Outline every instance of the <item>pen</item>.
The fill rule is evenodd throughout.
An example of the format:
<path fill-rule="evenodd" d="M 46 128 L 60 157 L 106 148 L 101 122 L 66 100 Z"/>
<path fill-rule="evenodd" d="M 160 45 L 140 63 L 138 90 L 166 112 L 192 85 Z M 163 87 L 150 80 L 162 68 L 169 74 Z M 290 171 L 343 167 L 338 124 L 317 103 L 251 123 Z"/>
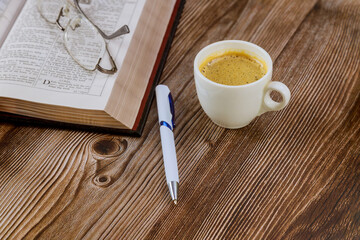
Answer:
<path fill-rule="evenodd" d="M 164 165 L 167 184 L 168 185 L 171 197 L 175 204 L 177 204 L 177 194 L 179 182 L 177 162 L 173 130 L 175 126 L 174 119 L 175 117 L 175 113 L 173 101 L 170 91 L 168 87 L 164 85 L 159 85 L 155 88 L 156 96 L 158 113 L 160 128 L 160 133 Z"/>

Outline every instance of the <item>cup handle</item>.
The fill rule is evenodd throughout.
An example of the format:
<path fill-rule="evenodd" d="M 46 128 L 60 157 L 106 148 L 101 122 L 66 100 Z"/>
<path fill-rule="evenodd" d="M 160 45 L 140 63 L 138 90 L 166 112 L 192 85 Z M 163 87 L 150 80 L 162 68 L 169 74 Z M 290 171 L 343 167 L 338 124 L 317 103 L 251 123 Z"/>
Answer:
<path fill-rule="evenodd" d="M 289 88 L 284 84 L 280 82 L 276 81 L 271 81 L 267 86 L 267 88 L 263 99 L 263 103 L 259 113 L 258 115 L 260 115 L 266 112 L 271 111 L 277 111 L 283 109 L 289 102 L 291 95 Z M 277 102 L 273 100 L 270 96 L 271 91 L 275 91 L 281 94 L 282 98 L 282 102 Z"/>

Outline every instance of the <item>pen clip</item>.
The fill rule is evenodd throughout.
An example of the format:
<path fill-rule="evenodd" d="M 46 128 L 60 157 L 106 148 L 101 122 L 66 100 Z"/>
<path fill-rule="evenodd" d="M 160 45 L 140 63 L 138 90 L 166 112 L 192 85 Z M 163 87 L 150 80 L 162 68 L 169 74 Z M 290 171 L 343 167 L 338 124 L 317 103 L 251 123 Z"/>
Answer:
<path fill-rule="evenodd" d="M 174 103 L 171 93 L 170 92 L 168 96 L 170 107 L 170 111 L 172 116 L 171 123 L 172 121 L 172 126 L 174 129 L 175 125 L 175 110 Z"/>

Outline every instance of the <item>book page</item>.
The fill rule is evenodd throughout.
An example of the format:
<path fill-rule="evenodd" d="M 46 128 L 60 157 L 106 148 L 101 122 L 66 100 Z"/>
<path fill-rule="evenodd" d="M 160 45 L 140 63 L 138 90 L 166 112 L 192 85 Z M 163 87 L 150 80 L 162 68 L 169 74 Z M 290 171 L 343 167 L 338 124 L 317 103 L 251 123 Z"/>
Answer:
<path fill-rule="evenodd" d="M 64 45 L 64 34 L 56 25 L 46 22 L 41 16 L 37 7 L 37 0 L 28 0 L 0 50 L 0 96 L 14 98 L 48 104 L 87 109 L 104 109 L 112 89 L 117 74 L 111 75 L 101 73 L 97 71 L 88 71 L 79 66 L 68 53 Z M 146 0 L 85 0 L 91 4 L 81 4 L 88 17 L 106 33 L 111 33 L 123 25 L 128 24 L 131 33 L 108 41 L 109 50 L 113 57 L 119 70 L 120 69 Z"/>
<path fill-rule="evenodd" d="M 25 2 L 25 0 L 11 0 L 13 1 L 7 0 L 0 0 L 0 47 L 1 47 L 10 29 L 23 6 Z"/>

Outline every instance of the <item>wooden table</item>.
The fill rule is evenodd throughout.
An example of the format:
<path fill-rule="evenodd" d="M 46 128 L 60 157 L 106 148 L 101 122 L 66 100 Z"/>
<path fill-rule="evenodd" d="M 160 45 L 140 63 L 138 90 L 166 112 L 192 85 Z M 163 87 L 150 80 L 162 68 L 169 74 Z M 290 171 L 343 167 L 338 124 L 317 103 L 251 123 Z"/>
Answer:
<path fill-rule="evenodd" d="M 153 102 L 143 135 L 139 138 L 86 132 L 22 126 L 6 123 L 0 124 L 0 239 L 199 239 L 360 239 L 360 0 L 310 0 L 288 1 L 271 0 L 255 1 L 217 0 L 188 0 L 186 4 L 161 80 L 172 89 L 176 104 L 178 124 L 175 131 L 180 179 L 179 202 L 176 207 L 171 201 L 165 180 L 155 102 Z M 263 114 L 246 127 L 238 130 L 227 130 L 214 125 L 202 110 L 196 96 L 193 75 L 193 60 L 197 52 L 209 43 L 224 39 L 241 39 L 256 43 L 269 52 L 274 62 L 273 80 L 280 81 L 288 85 L 292 93 L 291 102 L 285 110 Z"/>

